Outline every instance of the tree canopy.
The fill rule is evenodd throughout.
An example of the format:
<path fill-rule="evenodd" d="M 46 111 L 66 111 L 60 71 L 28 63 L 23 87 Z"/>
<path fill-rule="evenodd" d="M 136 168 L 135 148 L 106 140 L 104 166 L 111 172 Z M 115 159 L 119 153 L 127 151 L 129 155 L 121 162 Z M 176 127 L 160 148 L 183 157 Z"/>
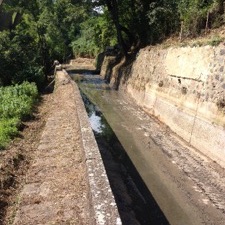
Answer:
<path fill-rule="evenodd" d="M 224 23 L 224 2 L 221 0 L 161 0 L 157 1 L 151 0 L 46 0 L 34 0 L 27 2 L 27 0 L 4 0 L 0 8 L 0 84 L 5 85 L 16 83 L 20 83 L 26 80 L 41 83 L 50 69 L 54 59 L 64 62 L 70 58 L 80 56 L 85 56 L 94 57 L 108 46 L 119 45 L 121 54 L 126 55 L 130 52 L 134 52 L 140 48 L 150 44 L 159 43 L 171 34 L 178 34 L 182 31 L 183 37 L 191 37 L 199 35 L 203 31 L 217 27 Z"/>

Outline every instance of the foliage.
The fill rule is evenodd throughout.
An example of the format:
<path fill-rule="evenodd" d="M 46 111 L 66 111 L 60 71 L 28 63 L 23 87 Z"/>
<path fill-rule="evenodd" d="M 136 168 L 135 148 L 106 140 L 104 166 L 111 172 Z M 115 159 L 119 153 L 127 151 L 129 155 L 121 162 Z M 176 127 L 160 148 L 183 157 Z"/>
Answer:
<path fill-rule="evenodd" d="M 105 14 L 98 15 L 97 19 L 95 19 L 95 23 L 94 27 L 96 35 L 95 36 L 95 43 L 99 45 L 101 50 L 103 50 L 107 47 L 105 46 L 113 46 L 117 44 L 116 33 L 115 27 L 114 27 L 112 22 L 110 19 L 108 12 L 103 13 Z"/>
<path fill-rule="evenodd" d="M 175 33 L 175 34 L 182 31 L 182 36 L 195 36 L 201 34 L 202 30 L 206 31 L 209 29 L 220 26 L 224 21 L 224 8 L 222 0 L 161 0 L 157 1 L 151 0 L 126 0 L 122 1 L 106 0 L 94 0 L 100 5 L 105 5 L 107 8 L 115 27 L 116 27 L 118 43 L 127 51 L 131 51 L 134 47 L 142 47 L 150 44 L 154 44 L 159 42 L 166 38 L 170 35 Z"/>
<path fill-rule="evenodd" d="M 216 46 L 219 45 L 223 40 L 224 42 L 224 38 L 222 38 L 218 36 L 216 36 L 212 37 L 210 40 L 209 39 L 207 44 L 212 46 Z"/>
<path fill-rule="evenodd" d="M 223 1 L 219 0 L 191 0 L 189 1 L 185 0 L 181 0 L 178 4 L 178 10 L 180 14 L 180 19 L 183 24 L 184 34 L 187 36 L 195 36 L 197 35 L 202 31 L 200 30 L 210 28 L 221 25 L 222 21 L 221 16 L 224 12 L 223 5 Z"/>
<path fill-rule="evenodd" d="M 177 28 L 179 24 L 178 20 L 179 16 L 177 12 L 177 6 L 174 2 L 170 1 L 161 1 L 159 2 L 152 2 L 150 5 L 149 11 L 147 12 L 147 16 L 149 20 L 150 29 L 152 30 L 151 34 L 150 34 L 152 42 L 158 41 L 163 39 L 169 35 L 175 32 L 176 32 Z"/>
<path fill-rule="evenodd" d="M 38 93 L 36 85 L 32 83 L 25 82 L 20 85 L 10 86 L 4 87 L 0 87 L 0 148 L 4 147 L 9 141 L 11 137 L 15 136 L 18 132 L 17 128 L 21 120 L 25 118 L 31 114 L 33 105 L 37 99 Z"/>
<path fill-rule="evenodd" d="M 94 57 L 100 50 L 100 46 L 96 45 L 96 31 L 94 27 L 95 25 L 95 20 L 91 18 L 88 20 L 83 22 L 80 26 L 81 27 L 80 34 L 76 40 L 71 43 L 75 57 Z"/>
<path fill-rule="evenodd" d="M 35 85 L 27 82 L 25 82 L 20 85 L 11 86 L 5 87 L 1 87 L 0 90 L 0 118 L 12 118 L 17 117 L 15 118 L 21 119 L 30 114 L 32 110 L 32 106 L 36 99 L 38 94 L 37 89 Z"/>
<path fill-rule="evenodd" d="M 0 85 L 7 85 L 19 83 L 25 81 L 36 82 L 40 88 L 47 74 L 52 68 L 52 64 L 55 59 L 57 59 L 61 62 L 66 61 L 72 54 L 71 42 L 75 40 L 80 31 L 80 24 L 87 17 L 90 10 L 90 4 L 84 3 L 87 1 L 61 0 L 41 0 L 43 1 L 36 0 L 28 2 L 24 0 L 3 1 L 4 10 L 8 12 L 8 16 L 12 15 L 12 23 L 8 30 L 0 31 Z M 15 24 L 16 15 L 20 15 Z"/>
<path fill-rule="evenodd" d="M 0 32 L 0 74 L 0 84 L 6 85 L 20 83 L 26 80 L 35 82 L 41 86 L 45 75 L 50 71 L 53 62 L 56 58 L 61 62 L 65 62 L 74 55 L 77 56 L 88 56 L 93 57 L 104 50 L 106 46 L 112 46 L 118 44 L 122 53 L 126 56 L 128 52 L 137 52 L 138 49 L 147 45 L 158 43 L 170 35 L 176 33 L 182 32 L 183 37 L 188 36 L 195 36 L 201 34 L 202 30 L 207 31 L 207 30 L 221 25 L 224 21 L 224 9 L 222 0 L 125 0 L 121 1 L 111 0 L 35 0 L 27 2 L 26 0 L 11 0 L 9 1 L 4 1 L 4 8 L 11 16 L 11 24 L 9 30 Z"/>
<path fill-rule="evenodd" d="M 12 137 L 16 136 L 18 134 L 18 130 L 17 127 L 19 123 L 19 120 L 17 118 L 13 118 L 11 119 L 0 119 L 0 149 L 2 149 L 6 147 Z"/>
<path fill-rule="evenodd" d="M 0 32 L 0 61 L 2 62 L 0 68 L 0 83 L 3 85 L 8 85 L 18 83 L 25 81 L 35 81 L 40 87 L 44 79 L 44 73 L 41 56 L 40 57 L 39 50 L 38 35 L 36 32 L 34 24 L 30 18 L 32 17 L 28 15 L 24 15 L 21 22 L 17 25 L 16 29 L 4 31 Z"/>
<path fill-rule="evenodd" d="M 98 53 L 103 52 L 107 45 L 108 46 L 112 46 L 116 45 L 117 42 L 116 37 L 116 32 L 111 21 L 110 21 L 108 16 L 105 12 L 105 14 L 99 15 L 94 15 L 82 23 L 80 24 L 81 30 L 80 28 L 80 33 L 78 37 L 75 41 L 73 41 L 71 45 L 73 49 L 73 52 L 75 56 L 79 56 L 96 57 Z"/>

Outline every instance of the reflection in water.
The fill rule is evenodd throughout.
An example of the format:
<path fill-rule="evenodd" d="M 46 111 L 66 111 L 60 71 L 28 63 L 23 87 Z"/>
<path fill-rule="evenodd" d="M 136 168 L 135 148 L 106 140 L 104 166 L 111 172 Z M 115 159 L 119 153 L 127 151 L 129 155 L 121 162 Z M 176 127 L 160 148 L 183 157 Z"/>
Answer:
<path fill-rule="evenodd" d="M 108 124 L 105 118 L 101 112 L 98 106 L 92 104 L 85 94 L 81 91 L 81 95 L 83 100 L 85 104 L 85 106 L 89 119 L 91 126 L 95 134 L 96 135 L 103 136 L 107 139 L 113 135 L 113 132 L 111 128 Z"/>
<path fill-rule="evenodd" d="M 101 125 L 101 118 L 97 115 L 96 114 L 94 111 L 89 117 L 89 120 L 91 124 L 92 129 L 96 132 L 98 133 L 102 133 L 103 129 L 102 128 L 103 125 Z"/>
<path fill-rule="evenodd" d="M 85 104 L 86 110 L 88 114 L 89 120 L 91 124 L 92 129 L 97 133 L 102 133 L 105 126 L 101 121 L 102 120 L 101 115 L 99 112 L 98 107 L 92 104 L 91 105 L 87 98 L 83 93 L 82 96 L 82 97 Z"/>
<path fill-rule="evenodd" d="M 104 80 L 98 75 L 86 75 L 82 74 L 82 80 L 77 81 L 80 88 L 95 106 L 86 107 L 97 112 L 94 114 L 98 116 L 102 119 L 95 119 L 105 126 L 98 125 L 100 133 L 95 132 L 95 136 L 105 165 L 112 189 L 114 185 L 114 194 L 118 205 L 119 211 L 123 218 L 123 224 L 137 224 L 164 225 L 168 223 L 164 215 L 160 210 L 162 209 L 171 224 L 178 225 L 188 225 L 199 224 L 202 222 L 198 215 L 198 209 L 193 210 L 192 206 L 193 202 L 186 203 L 182 198 L 187 196 L 185 194 L 187 190 L 180 185 L 180 170 L 174 166 L 166 155 L 167 151 L 163 150 L 166 146 L 162 141 L 163 135 L 167 135 L 167 129 L 164 133 L 154 119 L 150 118 L 136 105 L 126 96 L 122 95 L 117 91 L 110 90 Z M 139 223 L 129 221 L 133 211 Z M 119 182 L 118 173 L 127 187 L 120 189 L 123 185 Z M 114 163 L 113 168 L 117 168 L 117 175 L 115 176 L 115 171 L 108 172 Z M 108 121 L 104 124 L 104 117 Z M 100 111 L 105 115 L 102 117 Z M 110 126 L 105 125 L 108 122 Z M 173 149 L 176 150 L 175 144 Z"/>
<path fill-rule="evenodd" d="M 101 133 L 102 133 L 105 127 L 105 125 L 101 122 L 102 118 L 102 114 L 101 116 L 99 109 L 98 111 L 98 107 L 92 104 L 87 104 L 88 102 L 86 98 L 85 102 L 86 108 L 88 115 L 90 123 L 92 128 L 95 132 L 100 134 Z M 85 99 L 85 97 L 83 94 L 83 99 Z"/>

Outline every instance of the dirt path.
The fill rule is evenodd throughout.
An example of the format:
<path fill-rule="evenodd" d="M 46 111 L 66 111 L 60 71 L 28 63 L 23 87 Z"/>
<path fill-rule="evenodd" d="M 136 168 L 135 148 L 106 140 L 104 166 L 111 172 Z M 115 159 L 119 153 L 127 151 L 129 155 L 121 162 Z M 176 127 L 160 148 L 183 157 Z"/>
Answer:
<path fill-rule="evenodd" d="M 42 131 L 44 127 L 49 111 L 49 105 L 52 98 L 52 94 L 46 94 L 41 96 L 41 100 L 39 104 L 36 108 L 32 119 L 23 123 L 20 134 L 18 138 L 14 139 L 10 145 L 7 149 L 0 152 L 0 216 L 0 224 L 10 224 L 11 220 L 11 216 L 13 213 L 15 204 L 17 200 L 16 197 L 19 191 L 25 180 L 25 174 L 29 167 L 33 157 L 35 149 L 36 149 L 39 143 Z"/>
<path fill-rule="evenodd" d="M 41 138 L 39 146 L 34 150 L 32 163 L 26 176 L 25 183 L 21 192 L 18 196 L 18 209 L 15 213 L 15 220 L 11 214 L 12 224 L 20 225 L 37 224 L 90 224 L 89 220 L 90 204 L 88 193 L 89 192 L 87 179 L 84 153 L 82 147 L 80 132 L 80 126 L 75 107 L 75 98 L 73 94 L 73 88 L 69 81 L 64 81 L 55 88 L 50 102 L 48 118 L 43 132 Z"/>

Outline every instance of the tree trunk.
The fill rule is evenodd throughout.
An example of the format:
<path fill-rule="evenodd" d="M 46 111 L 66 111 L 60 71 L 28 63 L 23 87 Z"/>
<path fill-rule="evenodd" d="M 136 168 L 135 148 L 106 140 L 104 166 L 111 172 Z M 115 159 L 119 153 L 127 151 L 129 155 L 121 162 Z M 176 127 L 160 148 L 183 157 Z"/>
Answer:
<path fill-rule="evenodd" d="M 106 4 L 109 11 L 112 17 L 115 27 L 116 27 L 117 35 L 118 42 L 121 47 L 122 52 L 125 57 L 127 56 L 127 49 L 124 41 L 122 35 L 121 26 L 119 22 L 118 7 L 117 0 L 106 0 Z"/>

